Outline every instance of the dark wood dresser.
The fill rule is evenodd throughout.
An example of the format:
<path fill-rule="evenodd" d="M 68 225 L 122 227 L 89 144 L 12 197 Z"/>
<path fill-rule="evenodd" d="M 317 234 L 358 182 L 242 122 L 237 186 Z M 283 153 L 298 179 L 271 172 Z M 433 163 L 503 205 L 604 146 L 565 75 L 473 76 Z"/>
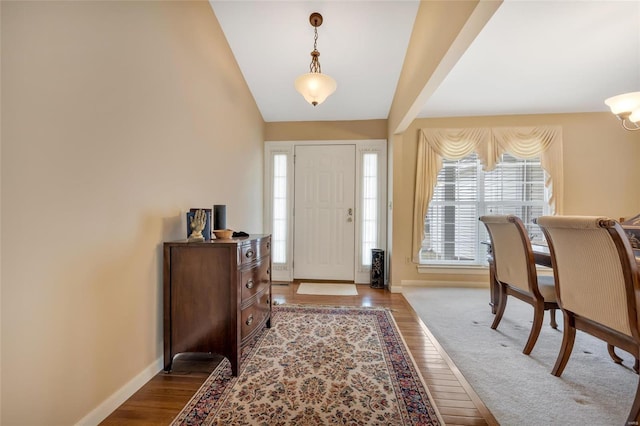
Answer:
<path fill-rule="evenodd" d="M 251 235 L 244 238 L 198 242 L 177 241 L 164 243 L 163 281 L 164 285 L 164 370 L 170 372 L 174 356 L 181 353 L 194 352 L 216 353 L 227 357 L 231 363 L 233 375 L 237 375 L 240 363 L 241 347 L 265 326 L 271 327 L 271 235 Z"/>

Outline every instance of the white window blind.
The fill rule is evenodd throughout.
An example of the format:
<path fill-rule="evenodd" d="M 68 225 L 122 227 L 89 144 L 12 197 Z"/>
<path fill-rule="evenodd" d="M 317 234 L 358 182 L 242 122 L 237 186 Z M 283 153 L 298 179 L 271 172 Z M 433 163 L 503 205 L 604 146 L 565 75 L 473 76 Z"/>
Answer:
<path fill-rule="evenodd" d="M 273 220 L 272 245 L 272 262 L 275 264 L 283 264 L 287 262 L 287 202 L 287 154 L 275 154 L 273 157 L 273 209 L 272 216 Z"/>
<path fill-rule="evenodd" d="M 378 240 L 378 216 L 377 212 L 378 208 L 378 153 L 364 153 L 362 159 L 362 230 L 361 244 L 362 250 L 362 265 L 367 266 L 371 266 L 371 249 L 377 248 Z"/>
<path fill-rule="evenodd" d="M 443 160 L 443 164 L 425 220 L 425 236 L 420 254 L 420 263 L 473 264 L 486 264 L 486 251 L 480 242 L 489 239 L 478 217 L 487 214 L 514 214 L 520 217 L 528 228 L 532 241 L 542 240 L 542 233 L 531 220 L 548 212 L 544 183 L 544 172 L 541 167 L 539 159 L 518 159 L 505 153 L 500 163 L 491 172 L 483 172 L 477 155 L 474 153 L 460 160 Z"/>

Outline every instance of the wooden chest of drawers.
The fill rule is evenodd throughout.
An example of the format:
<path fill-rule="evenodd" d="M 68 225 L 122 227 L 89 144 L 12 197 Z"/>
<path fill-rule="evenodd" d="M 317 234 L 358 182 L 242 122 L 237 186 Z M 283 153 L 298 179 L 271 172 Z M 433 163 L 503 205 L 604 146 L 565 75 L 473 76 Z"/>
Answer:
<path fill-rule="evenodd" d="M 164 371 L 170 371 L 174 357 L 178 354 L 189 352 L 208 352 L 220 354 L 228 358 L 232 367 L 233 374 L 237 375 L 240 362 L 241 347 L 265 326 L 270 328 L 271 312 L 271 240 L 269 235 L 253 235 L 240 239 L 193 242 L 181 241 L 164 243 L 163 281 L 164 285 Z"/>

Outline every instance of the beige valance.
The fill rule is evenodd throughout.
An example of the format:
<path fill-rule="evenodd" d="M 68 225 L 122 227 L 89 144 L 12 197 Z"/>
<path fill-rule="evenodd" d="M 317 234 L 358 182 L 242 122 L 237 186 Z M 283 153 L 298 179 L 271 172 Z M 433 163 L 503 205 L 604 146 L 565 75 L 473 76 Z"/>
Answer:
<path fill-rule="evenodd" d="M 537 127 L 509 127 L 442 129 L 420 129 L 419 134 L 413 221 L 413 245 L 414 261 L 417 262 L 424 234 L 424 221 L 437 181 L 437 177 L 442 167 L 442 159 L 461 159 L 475 151 L 478 156 L 485 171 L 491 171 L 499 162 L 503 153 L 507 153 L 521 159 L 540 157 L 542 167 L 545 172 L 545 187 L 548 193 L 551 212 L 555 214 L 562 214 L 563 185 L 562 132 L 560 126 L 539 126 Z"/>

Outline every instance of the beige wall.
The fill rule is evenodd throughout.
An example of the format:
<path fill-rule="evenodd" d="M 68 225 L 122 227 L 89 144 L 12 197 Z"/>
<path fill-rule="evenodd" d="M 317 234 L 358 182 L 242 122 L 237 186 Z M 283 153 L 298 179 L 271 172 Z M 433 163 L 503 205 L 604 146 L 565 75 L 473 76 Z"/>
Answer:
<path fill-rule="evenodd" d="M 162 241 L 185 238 L 185 210 L 227 203 L 228 226 L 250 232 L 262 232 L 262 168 L 263 120 L 233 58 L 208 2 L 1 2 L 2 70 L 1 245 L 2 425 L 69 425 L 79 421 L 144 370 L 158 372 L 162 354 Z"/>
<path fill-rule="evenodd" d="M 486 280 L 486 272 L 480 276 L 451 274 L 445 275 L 419 274 L 415 264 L 410 263 L 411 251 L 412 221 L 418 136 L 418 129 L 425 127 L 478 127 L 559 125 L 563 128 L 564 186 L 564 214 L 603 215 L 615 218 L 628 217 L 640 213 L 640 141 L 640 132 L 625 131 L 613 115 L 607 113 L 471 117 L 431 119 L 416 119 L 403 135 L 401 143 L 394 143 L 393 230 L 391 269 L 393 286 L 400 286 L 403 280 L 444 282 L 448 281 L 459 282 Z"/>
<path fill-rule="evenodd" d="M 184 213 L 188 208 L 227 204 L 228 226 L 250 232 L 262 231 L 262 163 L 263 141 L 388 139 L 387 121 L 264 123 L 251 96 L 207 2 L 4 2 L 0 2 L 2 53 L 1 83 L 2 92 L 0 229 L 2 233 L 0 275 L 2 424 L 74 424 L 139 375 L 158 367 L 162 353 L 161 242 L 185 236 Z M 560 124 L 564 129 L 565 213 L 629 216 L 640 212 L 640 169 L 640 132 L 625 132 L 609 113 L 514 116 L 415 120 L 404 134 L 393 136 L 390 146 L 393 168 L 392 279 L 395 286 L 403 280 L 425 280 L 405 258 L 409 258 L 418 127 L 506 126 Z M 402 92 L 395 122 L 405 120 L 417 94 Z M 451 275 L 431 278 L 462 281 L 469 278 Z"/>
<path fill-rule="evenodd" d="M 387 138 L 387 119 L 378 119 L 376 120 L 332 121 L 304 122 L 269 122 L 265 124 L 265 141 L 292 141 L 315 140 L 360 140 L 383 139 Z"/>

